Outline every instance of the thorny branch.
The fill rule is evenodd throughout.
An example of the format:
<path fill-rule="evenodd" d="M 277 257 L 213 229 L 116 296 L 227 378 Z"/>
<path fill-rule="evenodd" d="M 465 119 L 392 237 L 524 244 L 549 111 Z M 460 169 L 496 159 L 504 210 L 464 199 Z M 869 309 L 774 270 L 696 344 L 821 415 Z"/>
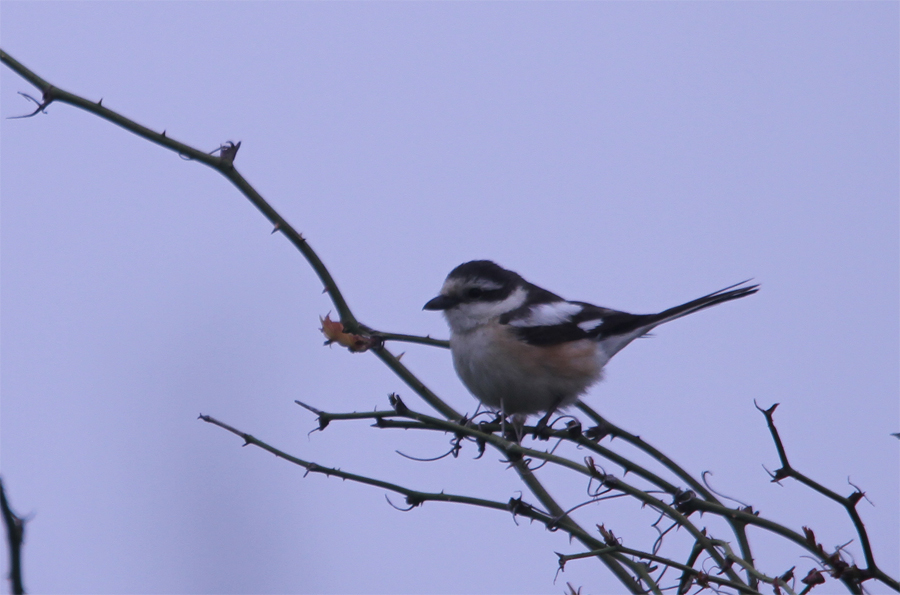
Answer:
<path fill-rule="evenodd" d="M 26 519 L 19 516 L 12 510 L 7 498 L 2 478 L 0 478 L 0 509 L 6 530 L 7 542 L 9 550 L 9 578 L 11 585 L 11 592 L 17 595 L 25 593 L 23 581 L 21 558 L 21 550 L 24 539 Z"/>
<path fill-rule="evenodd" d="M 407 505 L 416 507 L 427 501 L 435 501 L 461 503 L 508 512 L 516 516 L 523 516 L 550 526 L 554 522 L 553 518 L 537 509 L 518 500 L 505 503 L 467 496 L 442 493 L 431 493 L 414 490 L 392 483 L 324 466 L 297 458 L 258 439 L 250 434 L 241 431 L 208 415 L 200 414 L 198 419 L 219 427 L 241 438 L 244 442 L 244 446 L 251 445 L 256 446 L 305 469 L 307 474 L 313 473 L 336 477 L 346 480 L 388 490 L 405 496 Z"/>
<path fill-rule="evenodd" d="M 765 417 L 779 456 L 781 467 L 770 474 L 774 483 L 787 478 L 793 478 L 841 505 L 850 517 L 859 538 L 866 562 L 866 568 L 860 569 L 855 565 L 850 565 L 842 560 L 839 550 L 827 556 L 823 547 L 816 542 L 814 532 L 805 526 L 804 531 L 808 545 L 816 549 L 820 555 L 826 557 L 826 564 L 831 570 L 832 576 L 856 583 L 860 583 L 871 578 L 875 578 L 900 592 L 900 582 L 887 575 L 876 565 L 867 531 L 856 508 L 857 503 L 865 497 L 865 493 L 854 485 L 854 492 L 846 497 L 842 496 L 813 480 L 790 465 L 784 446 L 774 422 L 774 413 L 779 404 L 775 403 L 767 410 L 754 403 L 756 407 Z"/>
<path fill-rule="evenodd" d="M 734 523 L 756 526 L 786 538 L 812 553 L 825 568 L 840 567 L 839 554 L 828 553 L 806 533 L 801 534 L 761 516 L 747 507 L 735 509 L 698 498 L 692 492 L 680 490 L 661 480 L 656 486 L 673 495 L 673 504 L 667 505 L 643 491 L 603 472 L 590 458 L 582 465 L 549 452 L 540 451 L 512 442 L 505 447 L 507 455 L 525 460 L 543 460 L 577 472 L 594 480 L 600 478 L 604 487 L 621 491 L 662 512 L 667 518 L 674 519 L 679 526 L 689 527 L 685 518 L 695 511 L 709 512 Z M 317 415 L 320 431 L 328 426 L 332 420 L 371 419 L 374 427 L 428 430 L 453 434 L 456 443 L 464 438 L 478 445 L 480 451 L 485 443 L 502 446 L 505 439 L 493 435 L 501 432 L 501 424 L 495 421 L 475 424 L 471 419 L 456 423 L 413 412 L 394 397 L 400 405 L 396 409 L 354 413 L 332 413 L 322 411 L 298 401 L 303 406 Z M 755 580 L 757 585 L 760 581 L 779 586 L 783 590 L 788 591 L 786 584 L 780 577 L 770 578 L 754 569 L 753 563 L 742 556 L 737 556 L 728 548 L 720 567 L 739 566 Z M 609 452 L 589 440 L 585 444 L 585 435 L 591 434 L 591 430 L 573 432 L 571 426 L 564 429 L 549 429 L 547 435 L 550 439 L 564 440 L 579 446 L 590 446 L 597 455 Z M 867 580 L 864 575 L 856 576 L 850 567 L 841 574 L 831 574 L 835 578 L 840 578 L 851 592 L 861 592 L 861 582 Z M 725 542 L 710 539 L 706 542 L 698 540 L 693 554 L 686 565 L 694 566 L 701 553 L 708 552 L 710 545 L 721 550 Z M 651 481 L 658 476 L 632 463 L 622 468 Z M 605 457 L 618 464 L 620 455 L 612 453 L 615 457 Z M 885 576 L 884 583 L 892 587 L 892 578 Z M 882 571 L 868 578 L 881 579 Z M 528 434 L 534 429 L 526 426 L 523 431 Z M 758 589 L 748 584 L 746 588 L 753 591 Z M 456 457 L 460 451 L 456 449 L 452 452 Z"/>
<path fill-rule="evenodd" d="M 25 95 L 38 106 L 22 118 L 36 116 L 54 102 L 66 103 L 95 114 L 139 136 L 173 151 L 183 158 L 201 162 L 225 176 L 260 210 L 270 223 L 294 245 L 317 274 L 338 313 L 339 321 L 321 320 L 329 342 L 337 342 L 353 351 L 371 351 L 444 419 L 411 411 L 395 394 L 391 398 L 392 410 L 357 413 L 327 413 L 298 402 L 318 416 L 319 430 L 324 430 L 332 420 L 373 419 L 375 427 L 429 430 L 453 434 L 451 454 L 457 457 L 465 440 L 475 444 L 481 457 L 487 444 L 499 451 L 540 503 L 544 511 L 515 497 L 506 503 L 460 495 L 421 492 L 391 483 L 298 459 L 207 415 L 199 418 L 241 437 L 245 441 L 304 468 L 306 472 L 333 476 L 402 494 L 411 509 L 429 500 L 461 503 L 507 511 L 543 523 L 549 530 L 563 530 L 588 548 L 588 552 L 560 556 L 561 569 L 566 561 L 587 557 L 599 558 L 631 593 L 662 592 L 659 582 L 668 568 L 682 571 L 678 592 L 685 593 L 694 585 L 698 590 L 729 588 L 742 593 L 757 593 L 761 581 L 792 594 L 793 568 L 774 579 L 756 570 L 745 529 L 750 524 L 767 530 L 805 547 L 834 578 L 840 578 L 851 592 L 862 593 L 862 583 L 873 578 L 899 592 L 898 583 L 875 565 L 868 537 L 855 505 L 865 495 L 858 489 L 848 497 L 838 495 L 791 468 L 771 415 L 775 407 L 764 411 L 783 466 L 773 474 L 773 481 L 792 477 L 841 504 L 852 518 L 865 553 L 866 569 L 851 566 L 842 559 L 840 549 L 830 554 L 817 542 L 811 529 L 804 527 L 804 535 L 764 518 L 748 507 L 733 509 L 722 504 L 711 490 L 647 442 L 615 426 L 582 402 L 577 407 L 597 425 L 583 431 L 580 423 L 572 420 L 564 429 L 548 428 L 542 436 L 592 452 L 580 463 L 551 451 L 529 448 L 504 433 L 500 421 L 475 423 L 456 412 L 413 374 L 384 345 L 388 340 L 448 348 L 448 341 L 413 335 L 381 332 L 357 321 L 332 276 L 308 242 L 240 175 L 233 164 L 241 143 L 225 143 L 213 152 L 203 152 L 143 126 L 101 105 L 55 87 L 0 49 L 0 60 L 41 91 L 41 101 Z M 614 494 L 630 496 L 687 531 L 695 542 L 685 564 L 657 554 L 657 545 L 649 552 L 624 547 L 611 531 L 599 524 L 599 540 L 573 520 L 571 513 Z M 536 476 L 532 460 L 542 460 L 587 477 L 590 500 L 565 510 L 549 493 Z M 598 443 L 606 436 L 619 438 L 642 450 L 688 486 L 684 489 Z M 742 554 L 735 555 L 726 541 L 709 536 L 688 519 L 696 511 L 713 514 L 729 522 Z M 653 495 L 652 490 L 640 489 L 607 472 L 592 457 L 597 456 L 644 480 L 673 500 L 668 504 Z M 826 579 L 815 567 L 802 580 L 805 593 Z M 664 566 L 655 579 L 650 562 Z M 695 568 L 705 560 L 712 561 L 713 569 Z M 746 583 L 734 570 L 735 565 L 746 573 Z M 591 491 L 592 483 L 598 483 L 601 489 Z M 659 544 L 669 529 L 660 532 Z"/>
<path fill-rule="evenodd" d="M 741 592 L 755 592 L 742 583 L 706 573 L 689 565 L 680 563 L 674 560 L 661 556 L 626 547 L 615 541 L 598 550 L 567 555 L 558 553 L 560 570 L 563 570 L 567 562 L 574 560 L 595 556 L 601 553 L 612 553 L 617 552 L 637 558 L 660 563 L 667 567 L 684 571 L 689 578 L 687 582 L 688 587 L 692 583 L 702 586 L 711 583 L 729 587 Z M 602 526 L 597 528 L 605 535 L 613 535 Z"/>

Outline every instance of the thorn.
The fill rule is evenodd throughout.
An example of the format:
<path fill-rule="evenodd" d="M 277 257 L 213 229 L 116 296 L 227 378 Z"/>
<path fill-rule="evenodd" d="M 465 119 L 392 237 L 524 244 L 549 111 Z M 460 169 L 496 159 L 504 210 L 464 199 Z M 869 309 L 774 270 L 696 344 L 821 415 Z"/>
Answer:
<path fill-rule="evenodd" d="M 281 229 L 281 224 L 280 222 L 276 222 L 273 229 L 271 233 L 273 234 L 277 232 Z"/>
<path fill-rule="evenodd" d="M 221 162 L 228 166 L 232 166 L 237 153 L 242 145 L 240 140 L 236 144 L 231 141 L 227 141 L 225 144 L 220 146 L 218 150 L 219 152 Z"/>
<path fill-rule="evenodd" d="M 825 579 L 821 572 L 817 569 L 813 568 L 808 573 L 805 578 L 801 579 L 801 582 L 809 586 L 813 586 L 825 583 Z"/>
<path fill-rule="evenodd" d="M 163 132 L 162 130 L 161 136 L 166 137 L 166 130 L 164 130 Z"/>
<path fill-rule="evenodd" d="M 322 415 L 323 411 L 319 410 L 316 408 L 302 402 L 298 400 L 293 401 L 298 405 L 308 410 L 317 415 Z"/>
<path fill-rule="evenodd" d="M 98 106 L 101 107 L 102 107 L 102 103 L 103 99 L 102 97 L 97 103 Z"/>
<path fill-rule="evenodd" d="M 389 396 L 389 401 L 391 405 L 398 414 L 403 415 L 408 413 L 408 409 L 401 399 L 400 396 L 395 393 L 391 393 Z"/>
<path fill-rule="evenodd" d="M 791 476 L 790 470 L 784 467 L 781 467 L 775 471 L 772 475 L 772 482 L 778 482 Z"/>

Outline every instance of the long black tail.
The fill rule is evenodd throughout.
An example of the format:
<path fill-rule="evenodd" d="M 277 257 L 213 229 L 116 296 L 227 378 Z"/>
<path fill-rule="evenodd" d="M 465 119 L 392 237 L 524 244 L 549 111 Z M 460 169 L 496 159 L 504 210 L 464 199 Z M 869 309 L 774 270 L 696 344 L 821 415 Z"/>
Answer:
<path fill-rule="evenodd" d="M 718 304 L 752 295 L 759 290 L 759 284 L 744 285 L 750 281 L 749 279 L 678 306 L 674 307 L 652 316 L 652 323 L 656 326 Z"/>

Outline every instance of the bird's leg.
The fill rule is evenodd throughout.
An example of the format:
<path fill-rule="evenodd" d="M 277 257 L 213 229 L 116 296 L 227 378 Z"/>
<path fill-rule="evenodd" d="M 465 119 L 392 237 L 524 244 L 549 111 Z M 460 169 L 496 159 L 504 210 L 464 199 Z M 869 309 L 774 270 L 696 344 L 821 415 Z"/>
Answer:
<path fill-rule="evenodd" d="M 517 415 L 513 415 L 510 421 L 511 429 L 507 423 L 507 415 L 501 398 L 500 416 L 501 422 L 501 435 L 506 439 L 515 441 L 517 443 L 521 443 L 524 436 L 524 431 L 525 417 Z"/>
<path fill-rule="evenodd" d="M 547 430 L 549 429 L 549 423 L 552 416 L 557 410 L 563 399 L 559 397 L 555 397 L 553 404 L 547 412 L 538 422 L 535 427 L 534 433 L 533 435 L 535 439 L 544 440 L 548 440 Z"/>
<path fill-rule="evenodd" d="M 550 410 L 541 418 L 535 426 L 533 437 L 536 439 L 546 440 L 550 438 L 544 434 L 549 427 L 549 422 L 550 418 L 555 411 L 554 410 Z"/>
<path fill-rule="evenodd" d="M 512 416 L 512 426 L 514 433 L 515 439 L 517 443 L 521 443 L 525 435 L 524 431 L 524 427 L 526 420 L 526 416 L 517 414 Z"/>
<path fill-rule="evenodd" d="M 501 432 L 501 436 L 505 437 L 507 436 L 506 417 L 506 413 L 502 397 L 500 403 L 500 414 Z"/>

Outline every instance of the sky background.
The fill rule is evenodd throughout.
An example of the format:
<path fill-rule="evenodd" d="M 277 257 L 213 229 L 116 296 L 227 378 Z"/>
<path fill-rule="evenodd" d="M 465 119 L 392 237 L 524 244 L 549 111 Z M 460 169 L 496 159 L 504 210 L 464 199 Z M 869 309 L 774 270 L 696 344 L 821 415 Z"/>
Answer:
<path fill-rule="evenodd" d="M 900 575 L 900 445 L 889 433 L 900 431 L 898 183 L 900 99 L 897 2 L 507 3 L 31 3 L 0 3 L 1 47 L 47 80 L 205 151 L 240 139 L 237 169 L 309 240 L 332 272 L 359 319 L 378 329 L 447 337 L 442 317 L 422 310 L 454 265 L 487 257 L 566 297 L 633 312 L 656 312 L 750 277 L 763 285 L 759 294 L 669 324 L 620 353 L 585 400 L 613 421 L 648 440 L 695 474 L 711 470 L 713 487 L 796 529 L 809 525 L 828 549 L 856 537 L 841 508 L 793 482 L 771 484 L 764 468 L 778 468 L 777 454 L 754 401 L 781 404 L 775 417 L 794 466 L 843 495 L 860 485 L 871 501 L 859 504 L 881 567 Z M 369 428 L 365 422 L 334 423 L 323 434 L 294 398 L 334 412 L 385 408 L 392 390 L 423 412 L 428 408 L 373 356 L 323 347 L 317 318 L 333 309 L 306 262 L 227 181 L 211 171 L 67 105 L 53 105 L 39 118 L 8 120 L 34 108 L 16 92 L 36 92 L 6 67 L 0 67 L 2 177 L 0 307 L 1 471 L 15 510 L 30 517 L 24 556 L 26 586 L 32 593 L 561 593 L 567 580 L 593 594 L 622 589 L 595 561 L 572 562 L 555 581 L 556 552 L 582 551 L 563 536 L 500 513 L 434 502 L 406 514 L 389 507 L 381 490 L 311 475 L 198 420 L 198 413 L 210 414 L 299 457 L 428 491 L 446 491 L 506 501 L 522 486 L 494 451 L 477 461 L 471 445 L 458 458 L 420 464 L 395 455 L 434 456 L 446 450 L 447 437 Z M 394 344 L 406 364 L 459 411 L 475 410 L 444 349 Z M 585 526 L 603 522 L 632 547 L 650 547 L 652 514 L 625 500 L 582 509 Z M 813 563 L 761 532 L 751 531 L 763 571 L 776 575 L 795 565 L 803 577 Z M 542 476 L 562 501 L 574 504 L 585 498 L 583 480 L 552 471 Z M 863 562 L 855 540 L 846 550 Z"/>

